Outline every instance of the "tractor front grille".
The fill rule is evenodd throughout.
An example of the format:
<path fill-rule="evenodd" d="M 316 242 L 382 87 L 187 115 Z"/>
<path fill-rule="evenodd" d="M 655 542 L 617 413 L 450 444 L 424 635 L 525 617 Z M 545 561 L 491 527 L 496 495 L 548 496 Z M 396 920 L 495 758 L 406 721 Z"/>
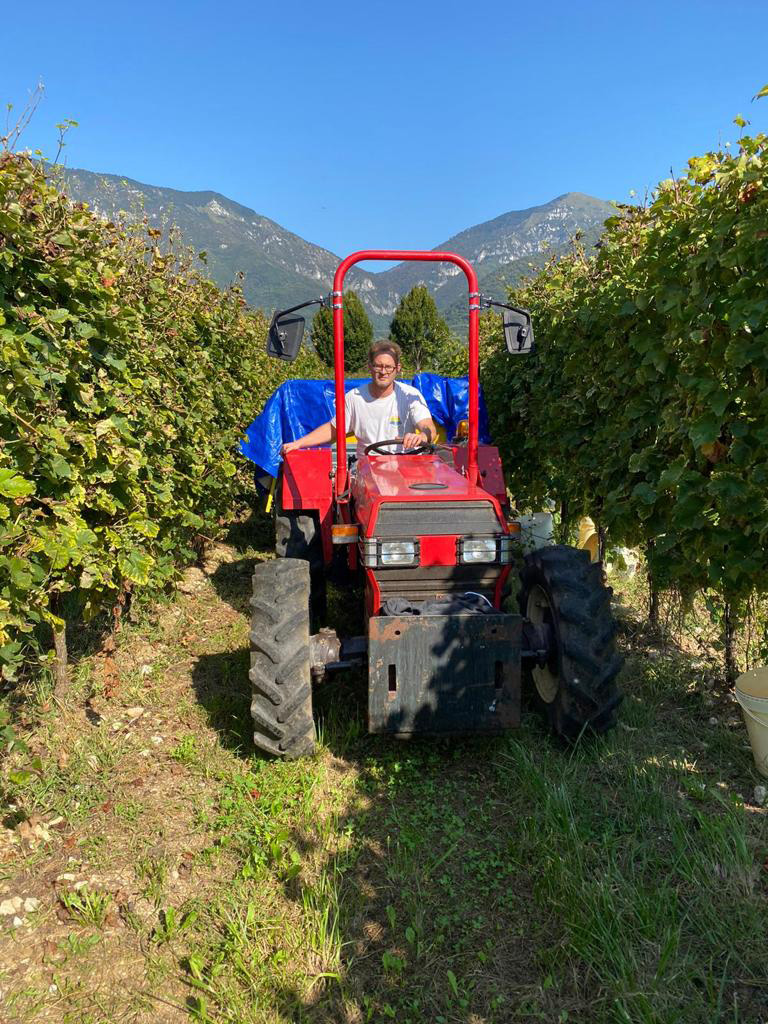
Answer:
<path fill-rule="evenodd" d="M 498 564 L 472 566 L 468 565 L 398 568 L 372 570 L 379 587 L 382 602 L 391 597 L 401 597 L 413 600 L 431 599 L 443 596 L 456 596 L 469 592 L 481 594 L 493 602 L 496 585 L 503 567 Z"/>
<path fill-rule="evenodd" d="M 387 502 L 381 504 L 373 532 L 375 536 L 382 539 L 398 538 L 411 539 L 417 536 L 449 534 L 462 535 L 486 535 L 499 532 L 501 528 L 492 504 L 488 501 L 479 500 L 462 502 Z"/>

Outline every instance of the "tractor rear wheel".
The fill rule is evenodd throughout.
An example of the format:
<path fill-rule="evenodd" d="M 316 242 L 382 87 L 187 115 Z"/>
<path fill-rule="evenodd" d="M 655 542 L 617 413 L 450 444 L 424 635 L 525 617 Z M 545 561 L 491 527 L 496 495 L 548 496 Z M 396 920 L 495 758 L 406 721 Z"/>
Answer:
<path fill-rule="evenodd" d="M 312 710 L 309 641 L 309 614 L 310 576 L 308 562 L 296 559 L 276 559 L 256 566 L 253 575 L 252 618 L 250 640 L 250 678 L 252 686 L 251 711 L 254 729 L 254 743 L 257 748 L 276 756 L 290 759 L 309 754 L 314 750 L 315 732 Z"/>
<path fill-rule="evenodd" d="M 521 570 L 520 611 L 547 639 L 548 656 L 545 664 L 534 664 L 525 669 L 524 676 L 532 687 L 537 701 L 552 729 L 558 736 L 571 740 L 578 738 L 582 732 L 604 733 L 615 725 L 617 708 L 622 698 L 615 683 L 624 660 L 616 649 L 615 626 L 610 607 L 611 590 L 603 584 L 601 564 L 591 563 L 588 552 L 564 546 L 548 546 L 527 555 Z"/>
<path fill-rule="evenodd" d="M 322 543 L 318 513 L 294 510 L 285 510 L 278 506 L 275 519 L 275 552 L 279 558 L 301 559 L 307 561 L 310 567 L 312 632 L 317 632 L 325 620 L 327 607 L 326 586 Z"/>

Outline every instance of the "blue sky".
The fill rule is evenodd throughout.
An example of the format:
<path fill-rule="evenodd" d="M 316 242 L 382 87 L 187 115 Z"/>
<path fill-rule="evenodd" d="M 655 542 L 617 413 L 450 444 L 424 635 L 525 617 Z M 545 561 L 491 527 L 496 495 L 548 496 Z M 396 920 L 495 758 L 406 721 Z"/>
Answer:
<path fill-rule="evenodd" d="M 40 79 L 46 94 L 21 144 L 55 154 L 56 123 L 71 117 L 80 123 L 68 136 L 66 163 L 180 189 L 212 189 L 238 201 L 340 255 L 361 247 L 431 248 L 458 231 L 511 210 L 537 205 L 571 190 L 624 201 L 685 166 L 686 159 L 738 137 L 732 118 L 740 113 L 752 121 L 752 131 L 768 131 L 768 100 L 749 102 L 768 77 L 768 2 L 762 0 L 627 3 L 593 0 L 530 3 L 439 0 L 335 0 L 334 4 L 190 0 L 135 0 L 129 5 L 41 0 L 33 5 L 12 4 L 3 11 L 0 100 L 20 110 Z"/>

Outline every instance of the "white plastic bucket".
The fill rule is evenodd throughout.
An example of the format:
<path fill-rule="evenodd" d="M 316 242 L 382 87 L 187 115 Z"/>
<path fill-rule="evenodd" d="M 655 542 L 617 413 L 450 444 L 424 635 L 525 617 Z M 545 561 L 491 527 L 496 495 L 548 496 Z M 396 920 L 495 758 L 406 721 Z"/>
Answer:
<path fill-rule="evenodd" d="M 743 674 L 737 679 L 734 692 L 742 710 L 757 770 L 762 775 L 768 778 L 768 667 L 760 667 Z"/>
<path fill-rule="evenodd" d="M 520 537 L 522 549 L 526 554 L 547 546 L 553 544 L 553 518 L 550 512 L 538 512 L 530 515 L 520 515 L 517 520 L 520 524 Z"/>

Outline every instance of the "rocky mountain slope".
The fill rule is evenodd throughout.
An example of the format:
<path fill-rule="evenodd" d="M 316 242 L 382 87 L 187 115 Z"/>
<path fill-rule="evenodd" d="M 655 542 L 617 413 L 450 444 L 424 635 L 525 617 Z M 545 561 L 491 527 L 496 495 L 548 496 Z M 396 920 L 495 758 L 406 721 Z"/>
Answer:
<path fill-rule="evenodd" d="M 212 191 L 185 192 L 84 170 L 63 170 L 62 186 L 74 200 L 86 202 L 99 214 L 112 218 L 122 211 L 132 218 L 146 217 L 157 227 L 177 226 L 185 243 L 207 253 L 209 273 L 220 285 L 228 284 L 239 270 L 244 273 L 244 293 L 250 304 L 271 310 L 328 292 L 339 256 L 309 242 L 249 208 Z M 467 229 L 434 247 L 438 250 L 452 250 L 468 258 L 476 268 L 482 289 L 503 299 L 504 285 L 513 283 L 550 252 L 562 250 L 577 231 L 596 239 L 603 221 L 614 209 L 609 203 L 578 193 L 569 193 L 540 206 L 510 212 Z M 399 300 L 414 284 L 423 283 L 430 289 L 439 308 L 458 329 L 466 311 L 464 276 L 458 268 L 447 264 L 404 263 L 377 274 L 353 269 L 347 277 L 348 286 L 359 291 L 377 331 L 385 331 Z"/>

